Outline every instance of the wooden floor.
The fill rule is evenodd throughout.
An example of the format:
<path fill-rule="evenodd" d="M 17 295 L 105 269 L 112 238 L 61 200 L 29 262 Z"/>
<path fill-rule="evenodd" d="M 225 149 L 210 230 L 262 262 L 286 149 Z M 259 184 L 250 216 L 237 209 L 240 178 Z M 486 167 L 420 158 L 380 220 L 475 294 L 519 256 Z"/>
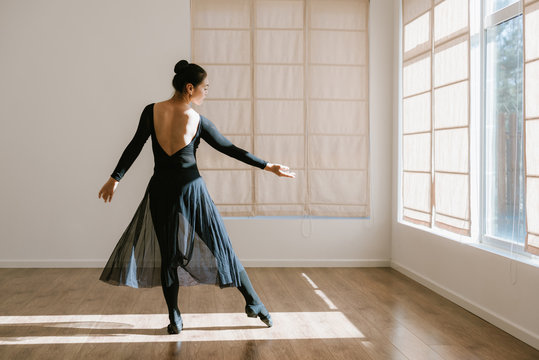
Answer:
<path fill-rule="evenodd" d="M 236 288 L 223 289 L 213 286 L 180 287 L 179 304 L 184 322 L 184 329 L 180 335 L 166 335 L 167 318 L 165 305 L 160 288 L 138 289 L 111 286 L 98 281 L 100 269 L 0 269 L 0 359 L 234 359 L 336 359 L 459 359 L 498 359 L 502 360 L 539 359 L 539 351 L 485 321 L 390 268 L 247 268 L 248 273 L 256 290 L 272 314 L 274 326 L 267 329 L 260 320 L 249 318 L 243 313 L 244 299 Z"/>

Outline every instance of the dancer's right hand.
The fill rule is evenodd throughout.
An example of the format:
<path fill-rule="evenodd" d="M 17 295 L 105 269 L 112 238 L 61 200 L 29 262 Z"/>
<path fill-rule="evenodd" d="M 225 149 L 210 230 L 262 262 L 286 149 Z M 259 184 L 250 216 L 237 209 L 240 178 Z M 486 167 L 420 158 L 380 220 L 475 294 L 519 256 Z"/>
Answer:
<path fill-rule="evenodd" d="M 103 186 L 99 192 L 98 197 L 99 198 L 103 198 L 105 204 L 108 200 L 109 203 L 111 201 L 116 188 L 118 184 L 117 180 L 111 177 L 110 177 L 106 183 Z"/>

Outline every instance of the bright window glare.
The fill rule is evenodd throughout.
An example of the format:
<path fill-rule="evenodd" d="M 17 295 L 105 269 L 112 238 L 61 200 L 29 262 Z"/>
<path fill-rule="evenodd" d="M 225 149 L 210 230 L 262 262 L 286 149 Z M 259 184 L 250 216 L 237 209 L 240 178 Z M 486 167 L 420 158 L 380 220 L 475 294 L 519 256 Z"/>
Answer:
<path fill-rule="evenodd" d="M 520 1 L 518 0 L 486 0 L 485 3 L 485 15 L 489 15 L 510 5 L 514 3 Z"/>
<path fill-rule="evenodd" d="M 502 239 L 506 241 L 524 244 L 526 231 L 524 202 L 525 192 L 525 180 L 523 146 L 523 114 L 522 91 L 523 87 L 522 16 L 518 16 L 487 30 L 486 35 L 486 86 L 488 90 L 486 94 L 485 143 L 485 183 L 486 235 Z"/>

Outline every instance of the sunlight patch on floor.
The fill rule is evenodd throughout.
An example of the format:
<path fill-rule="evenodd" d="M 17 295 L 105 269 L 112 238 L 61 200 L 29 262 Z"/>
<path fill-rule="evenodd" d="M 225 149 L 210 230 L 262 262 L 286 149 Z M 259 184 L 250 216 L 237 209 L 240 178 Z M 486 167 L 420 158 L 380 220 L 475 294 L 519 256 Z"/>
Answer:
<path fill-rule="evenodd" d="M 318 287 L 312 280 L 309 276 L 304 273 L 302 273 L 302 275 L 309 283 L 313 288 L 318 289 Z"/>
<path fill-rule="evenodd" d="M 83 315 L 23 316 L 0 316 L 0 330 L 6 335 L 6 327 L 15 327 L 19 336 L 27 327 L 33 335 L 27 336 L 0 337 L 0 345 L 55 344 L 82 343 L 116 343 L 149 342 L 204 341 L 261 340 L 302 339 L 363 338 L 363 334 L 340 312 L 271 312 L 274 323 L 273 328 L 267 328 L 259 319 L 249 318 L 243 313 L 182 314 L 184 329 L 179 335 L 167 335 L 165 327 L 168 323 L 168 316 L 164 314 Z M 68 331 L 74 335 L 62 336 L 58 333 L 70 329 L 79 329 Z"/>
<path fill-rule="evenodd" d="M 331 310 L 335 310 L 338 309 L 334 304 L 325 294 L 322 290 L 318 289 L 318 287 L 312 280 L 309 276 L 304 273 L 302 273 L 302 275 L 309 283 L 315 290 L 314 290 L 317 295 L 326 303 Z"/>
<path fill-rule="evenodd" d="M 322 290 L 315 290 L 315 293 L 327 304 L 329 308 L 333 310 L 337 309 L 337 308 L 333 303 L 325 294 Z"/>

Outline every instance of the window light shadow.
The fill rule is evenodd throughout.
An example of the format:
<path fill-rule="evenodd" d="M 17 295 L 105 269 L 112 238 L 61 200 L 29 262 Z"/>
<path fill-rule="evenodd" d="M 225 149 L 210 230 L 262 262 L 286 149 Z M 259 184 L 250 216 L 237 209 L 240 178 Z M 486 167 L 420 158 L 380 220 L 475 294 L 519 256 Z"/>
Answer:
<path fill-rule="evenodd" d="M 322 290 L 320 290 L 316 284 L 304 273 L 301 274 L 315 290 L 314 291 L 328 306 L 330 310 L 336 310 L 337 308 L 333 303 L 325 294 Z"/>
<path fill-rule="evenodd" d="M 154 342 L 213 341 L 235 341 L 305 339 L 345 339 L 356 338 L 367 340 L 351 321 L 340 311 L 326 295 L 306 273 L 300 274 L 309 284 L 313 290 L 328 307 L 330 311 L 304 312 L 271 312 L 274 323 L 273 328 L 268 328 L 258 319 L 249 318 L 243 313 L 212 313 L 182 314 L 184 328 L 179 335 L 166 335 L 166 326 L 168 319 L 167 314 L 126 314 L 92 315 L 0 316 L 0 345 L 66 344 L 83 343 L 131 343 Z"/>
<path fill-rule="evenodd" d="M 163 325 L 168 323 L 168 316 L 164 314 L 125 314 L 103 315 L 61 315 L 39 316 L 0 316 L 0 334 L 10 334 L 23 336 L 0 336 L 0 345 L 60 344 L 81 343 L 128 343 L 151 342 L 202 341 L 266 340 L 302 339 L 363 338 L 363 334 L 340 312 L 272 312 L 274 325 L 271 329 L 262 325 L 259 319 L 249 318 L 243 313 L 224 313 L 182 314 L 185 329 L 178 335 L 166 335 Z M 75 334 L 71 331 L 64 335 L 62 329 L 79 330 Z M 14 332 L 6 331 L 22 325 L 26 326 Z"/>

